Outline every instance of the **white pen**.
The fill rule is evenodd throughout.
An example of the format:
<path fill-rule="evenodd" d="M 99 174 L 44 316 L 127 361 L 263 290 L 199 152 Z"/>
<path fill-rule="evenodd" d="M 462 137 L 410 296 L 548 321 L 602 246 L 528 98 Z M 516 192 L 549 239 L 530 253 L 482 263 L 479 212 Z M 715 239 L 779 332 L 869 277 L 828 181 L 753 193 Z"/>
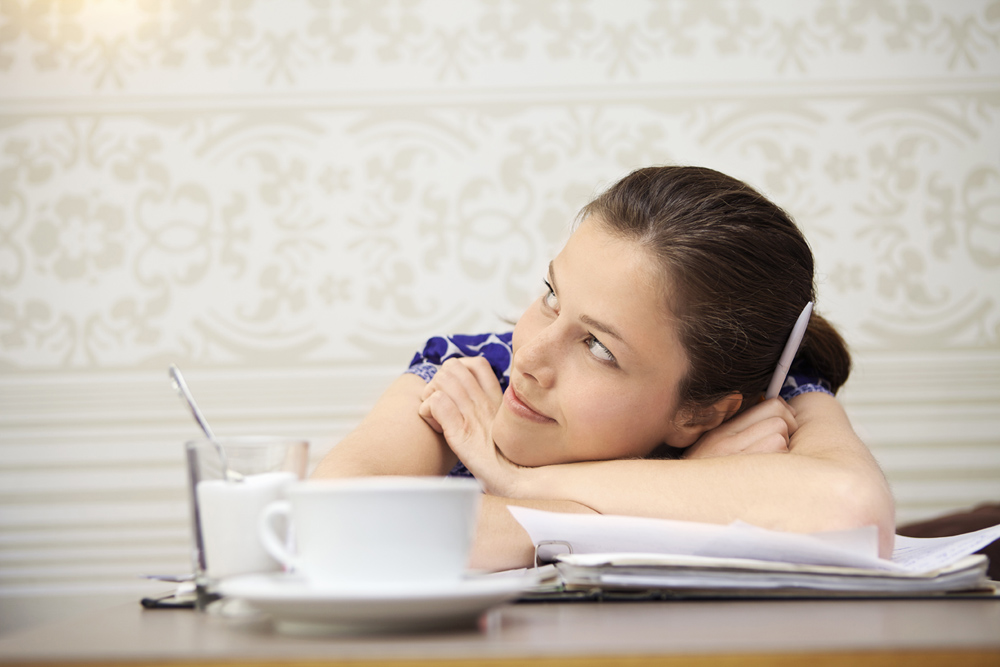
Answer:
<path fill-rule="evenodd" d="M 813 308 L 813 302 L 809 301 L 803 309 L 791 331 L 789 338 L 783 350 L 764 396 L 765 401 L 777 397 L 786 377 L 792 362 L 800 346 L 809 322 Z"/>

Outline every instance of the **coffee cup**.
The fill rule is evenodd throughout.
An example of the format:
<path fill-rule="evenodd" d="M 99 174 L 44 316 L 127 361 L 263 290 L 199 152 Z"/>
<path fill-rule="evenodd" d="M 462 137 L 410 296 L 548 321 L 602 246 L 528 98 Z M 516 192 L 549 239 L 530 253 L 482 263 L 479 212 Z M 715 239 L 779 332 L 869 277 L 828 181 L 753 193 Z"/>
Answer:
<path fill-rule="evenodd" d="M 474 535 L 481 496 L 479 484 L 473 479 L 383 476 L 332 480 L 312 480 L 292 485 L 287 492 L 289 498 L 270 503 L 261 513 L 258 525 L 261 542 L 270 555 L 310 583 L 322 587 L 371 590 L 406 587 L 445 587 L 457 585 L 464 576 Z M 294 545 L 288 548 L 284 533 L 274 525 L 288 521 Z"/>

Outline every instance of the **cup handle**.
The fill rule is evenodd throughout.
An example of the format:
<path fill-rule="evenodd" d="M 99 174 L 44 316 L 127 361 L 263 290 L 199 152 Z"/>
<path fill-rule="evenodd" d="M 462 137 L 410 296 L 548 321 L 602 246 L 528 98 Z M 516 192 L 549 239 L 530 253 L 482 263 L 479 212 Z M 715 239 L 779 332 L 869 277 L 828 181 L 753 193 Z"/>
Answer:
<path fill-rule="evenodd" d="M 283 565 L 287 571 L 295 569 L 296 560 L 286 547 L 283 540 L 277 535 L 274 523 L 274 519 L 279 516 L 284 516 L 287 522 L 292 507 L 288 500 L 276 500 L 268 504 L 262 511 L 258 520 L 258 534 L 263 547 L 269 554 Z"/>

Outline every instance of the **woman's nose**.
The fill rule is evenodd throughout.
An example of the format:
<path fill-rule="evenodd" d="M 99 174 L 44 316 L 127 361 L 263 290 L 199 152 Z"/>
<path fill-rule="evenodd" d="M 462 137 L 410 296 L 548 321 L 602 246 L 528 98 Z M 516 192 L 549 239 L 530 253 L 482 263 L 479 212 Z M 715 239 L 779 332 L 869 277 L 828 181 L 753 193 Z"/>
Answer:
<path fill-rule="evenodd" d="M 525 342 L 516 350 L 513 359 L 514 368 L 523 375 L 534 380 L 543 388 L 551 388 L 555 382 L 554 352 L 555 348 L 551 333 L 551 327 L 547 327 Z"/>

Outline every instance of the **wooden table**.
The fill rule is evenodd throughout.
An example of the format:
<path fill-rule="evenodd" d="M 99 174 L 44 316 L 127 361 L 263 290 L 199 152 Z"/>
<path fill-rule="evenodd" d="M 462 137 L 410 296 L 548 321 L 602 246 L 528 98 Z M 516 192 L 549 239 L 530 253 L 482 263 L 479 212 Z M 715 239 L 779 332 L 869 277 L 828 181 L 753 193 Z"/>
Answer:
<path fill-rule="evenodd" d="M 492 610 L 480 620 L 480 627 L 435 633 L 352 637 L 294 637 L 233 626 L 229 621 L 188 610 L 143 610 L 137 602 L 71 620 L 25 630 L 0 638 L 0 664 L 87 664 L 160 665 L 176 663 L 191 665 L 227 664 L 303 666 L 324 664 L 409 665 L 538 665 L 549 667 L 672 665 L 863 665 L 1000 665 L 1000 599 L 972 600 L 906 600 L 591 602 L 509 604 Z"/>

